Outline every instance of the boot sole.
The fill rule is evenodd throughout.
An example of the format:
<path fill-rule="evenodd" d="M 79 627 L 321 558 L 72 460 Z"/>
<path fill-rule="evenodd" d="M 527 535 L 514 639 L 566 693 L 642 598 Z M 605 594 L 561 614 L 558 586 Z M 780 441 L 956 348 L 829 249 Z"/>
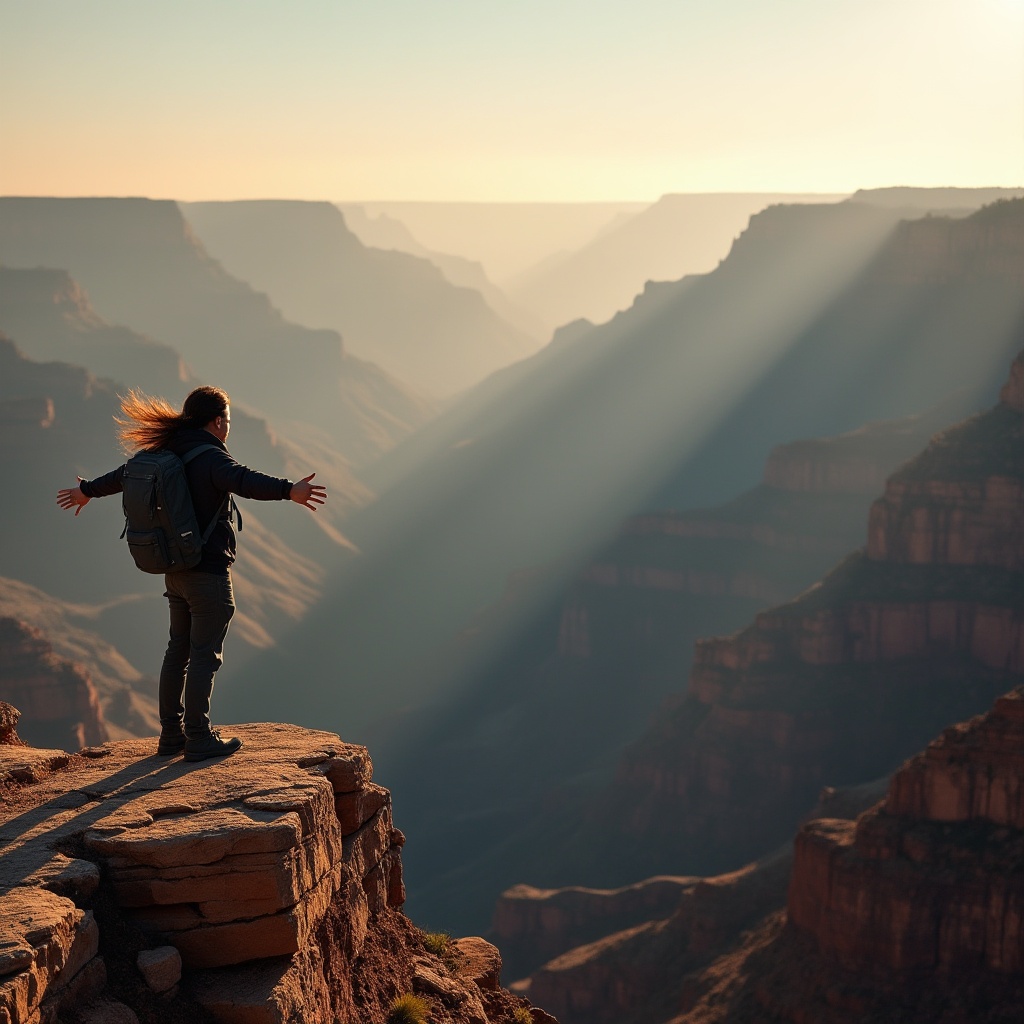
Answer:
<path fill-rule="evenodd" d="M 187 751 L 184 754 L 184 760 L 190 762 L 197 762 L 209 759 L 229 756 L 240 750 L 242 745 L 240 743 L 239 746 L 223 751 L 203 753 L 191 753 Z"/>

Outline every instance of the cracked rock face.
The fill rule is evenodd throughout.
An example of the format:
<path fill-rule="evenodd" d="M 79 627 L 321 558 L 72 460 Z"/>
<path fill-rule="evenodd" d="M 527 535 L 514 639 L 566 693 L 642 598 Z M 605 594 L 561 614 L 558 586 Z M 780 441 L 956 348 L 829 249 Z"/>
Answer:
<path fill-rule="evenodd" d="M 172 1000 L 178 1008 L 200 1006 L 216 1020 L 238 1024 L 328 1024 L 337 1020 L 383 1024 L 394 997 L 418 989 L 433 998 L 437 1019 L 457 1024 L 496 1024 L 525 1002 L 498 988 L 499 955 L 482 940 L 468 940 L 461 970 L 426 952 L 415 929 L 398 910 L 405 897 L 400 850 L 406 839 L 392 822 L 390 792 L 372 783 L 372 765 L 366 748 L 342 742 L 336 735 L 287 725 L 264 724 L 234 727 L 245 743 L 233 757 L 194 764 L 155 756 L 156 740 L 131 740 L 87 748 L 77 755 L 0 743 L 0 786 L 13 796 L 0 830 L 0 1024 L 54 1024 L 71 1006 L 80 1018 L 154 1019 L 120 991 L 112 995 L 99 945 L 100 927 L 88 906 L 99 896 L 111 903 L 110 920 L 143 936 L 148 946 L 130 960 L 147 999 Z"/>
<path fill-rule="evenodd" d="M 56 853 L 54 847 L 78 837 L 99 866 L 125 916 L 146 933 L 171 945 L 188 969 L 220 967 L 270 957 L 289 957 L 305 947 L 340 892 L 357 893 L 351 900 L 356 939 L 403 888 L 391 878 L 402 873 L 387 791 L 374 786 L 363 797 L 372 769 L 366 749 L 342 743 L 336 736 L 287 726 L 262 725 L 239 728 L 246 745 L 232 759 L 191 764 L 154 757 L 152 741 L 127 741 L 89 749 L 73 776 L 73 789 L 58 768 L 67 763 L 53 752 L 13 746 L 3 747 L 0 768 L 16 779 L 42 774 L 36 806 L 0 826 L 1 875 L 5 889 L 3 956 L 5 1006 L 16 1008 L 10 1019 L 31 1021 L 33 992 L 51 1000 L 78 960 L 95 957 L 95 922 L 74 903 L 96 889 L 97 864 Z M 335 810 L 336 797 L 347 801 L 344 823 Z"/>

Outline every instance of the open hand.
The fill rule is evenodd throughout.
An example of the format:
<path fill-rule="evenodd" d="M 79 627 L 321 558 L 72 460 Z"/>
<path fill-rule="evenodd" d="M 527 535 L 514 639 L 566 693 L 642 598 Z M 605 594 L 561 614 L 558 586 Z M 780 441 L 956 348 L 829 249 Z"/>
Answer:
<path fill-rule="evenodd" d="M 79 484 L 73 488 L 67 489 L 60 489 L 57 493 L 57 502 L 60 507 L 65 510 L 75 508 L 75 516 L 77 516 L 84 507 L 91 499 L 84 494 L 81 489 L 80 484 L 83 478 L 78 477 Z"/>
<path fill-rule="evenodd" d="M 326 489 L 323 485 L 311 484 L 316 473 L 312 474 L 292 484 L 290 495 L 290 500 L 300 504 L 315 512 L 316 506 L 324 504 L 327 496 Z"/>

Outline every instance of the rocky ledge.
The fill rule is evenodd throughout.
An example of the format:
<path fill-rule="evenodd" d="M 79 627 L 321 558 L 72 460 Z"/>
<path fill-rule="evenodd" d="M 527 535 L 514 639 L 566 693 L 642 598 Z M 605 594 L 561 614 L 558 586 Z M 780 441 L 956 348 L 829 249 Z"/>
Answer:
<path fill-rule="evenodd" d="M 407 993 L 427 999 L 432 1020 L 484 1024 L 505 1019 L 528 1003 L 498 988 L 500 960 L 497 950 L 477 938 L 447 942 L 432 952 L 399 909 L 405 898 L 400 854 L 405 837 L 393 826 L 390 793 L 371 781 L 372 768 L 367 749 L 342 742 L 336 735 L 286 725 L 264 724 L 233 727 L 245 746 L 229 759 L 191 764 L 154 755 L 155 739 L 126 741 L 86 748 L 76 755 L 15 745 L 10 727 L 0 748 L 0 785 L 5 797 L 0 840 L 0 1023 L 23 1024 L 69 1021 L 219 1021 L 241 1024 L 385 1022 L 393 999 Z M 533 1021 L 552 1020 L 539 1010 L 532 1010 Z"/>

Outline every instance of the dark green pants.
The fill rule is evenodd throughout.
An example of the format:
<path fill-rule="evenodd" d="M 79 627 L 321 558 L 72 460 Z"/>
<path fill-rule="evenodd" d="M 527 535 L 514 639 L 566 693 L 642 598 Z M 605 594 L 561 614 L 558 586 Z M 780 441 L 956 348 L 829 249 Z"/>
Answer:
<path fill-rule="evenodd" d="M 170 635 L 159 678 L 159 712 L 163 733 L 172 733 L 183 726 L 186 737 L 200 738 L 209 734 L 211 726 L 209 714 L 215 673 L 223 662 L 223 645 L 235 607 L 230 576 L 188 570 L 165 575 L 166 592 L 170 613 Z"/>

